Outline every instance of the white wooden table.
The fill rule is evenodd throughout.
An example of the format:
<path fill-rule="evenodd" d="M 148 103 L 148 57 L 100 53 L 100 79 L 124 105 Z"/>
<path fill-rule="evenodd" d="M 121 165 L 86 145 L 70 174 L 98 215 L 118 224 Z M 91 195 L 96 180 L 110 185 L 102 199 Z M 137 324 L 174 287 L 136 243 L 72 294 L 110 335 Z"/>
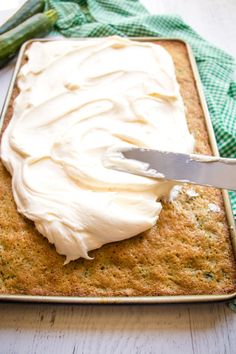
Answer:
<path fill-rule="evenodd" d="M 0 303 L 0 354 L 67 353 L 94 353 L 99 354 L 122 353 L 138 353 L 209 354 L 236 353 L 236 315 L 224 304 L 208 304 L 141 306 L 98 306 L 26 304 Z M 235 23 L 236 5 L 236 0 L 141 0 L 154 13 L 175 13 L 179 14 L 202 35 L 209 40 L 236 57 L 236 27 Z M 0 72 L 0 109 L 2 105 L 12 71 L 12 64 Z M 24 0 L 5 0 L 0 2 L 0 10 L 5 6 L 5 11 L 0 11 L 0 23 L 15 10 L 15 6 Z"/>

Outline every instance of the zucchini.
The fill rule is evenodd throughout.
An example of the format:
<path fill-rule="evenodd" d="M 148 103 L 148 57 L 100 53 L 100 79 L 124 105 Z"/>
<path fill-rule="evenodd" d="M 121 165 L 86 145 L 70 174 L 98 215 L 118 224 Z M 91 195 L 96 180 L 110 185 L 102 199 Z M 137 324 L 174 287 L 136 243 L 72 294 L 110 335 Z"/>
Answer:
<path fill-rule="evenodd" d="M 26 20 L 27 19 L 31 17 L 37 13 L 41 12 L 44 10 L 45 2 L 44 0 L 28 0 L 18 11 L 3 24 L 0 28 L 0 35 L 6 32 L 15 27 Z"/>
<path fill-rule="evenodd" d="M 49 10 L 45 12 L 37 14 L 28 19 L 13 29 L 1 35 L 0 36 L 0 68 L 2 68 L 17 52 L 23 43 L 28 40 L 34 38 L 42 37 L 50 32 L 57 19 L 57 12 L 54 10 Z"/>

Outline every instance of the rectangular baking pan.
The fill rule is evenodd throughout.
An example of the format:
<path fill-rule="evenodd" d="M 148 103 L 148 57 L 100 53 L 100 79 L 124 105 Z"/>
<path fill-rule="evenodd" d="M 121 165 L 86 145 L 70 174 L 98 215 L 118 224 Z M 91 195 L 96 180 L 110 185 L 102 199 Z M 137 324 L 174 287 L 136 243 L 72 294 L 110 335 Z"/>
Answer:
<path fill-rule="evenodd" d="M 51 303 L 105 304 L 147 304 L 170 303 L 184 303 L 201 302 L 224 301 L 236 298 L 236 292 L 232 292 L 234 293 L 215 295 L 189 295 L 167 296 L 148 296 L 126 297 L 98 297 L 52 296 L 17 295 L 0 294 L 0 301 L 40 302 Z M 214 156 L 219 156 L 218 150 L 213 128 L 204 95 L 195 59 L 189 45 L 184 41 L 179 39 L 175 39 L 152 37 L 129 38 L 131 39 L 144 42 L 146 41 L 155 43 L 163 41 L 175 41 L 182 42 L 186 47 L 194 78 L 205 119 L 206 126 L 211 147 Z M 13 75 L 11 80 L 1 116 L 0 125 L 0 132 L 2 127 L 8 108 L 13 90 L 26 48 L 30 44 L 34 41 L 41 41 L 43 42 L 56 39 L 35 39 L 26 42 L 22 47 L 19 54 Z M 229 227 L 234 255 L 236 260 L 236 232 L 235 223 L 228 193 L 226 190 L 222 190 L 226 215 Z M 86 38 L 79 38 L 79 40 L 90 40 Z"/>

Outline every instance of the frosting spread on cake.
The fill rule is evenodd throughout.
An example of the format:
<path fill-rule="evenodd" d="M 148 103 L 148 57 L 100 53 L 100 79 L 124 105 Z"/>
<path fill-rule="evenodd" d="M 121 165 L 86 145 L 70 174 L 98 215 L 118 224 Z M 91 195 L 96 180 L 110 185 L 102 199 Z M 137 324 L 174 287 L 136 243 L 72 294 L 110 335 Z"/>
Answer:
<path fill-rule="evenodd" d="M 41 42 L 34 42 L 27 51 L 28 62 L 21 68 L 18 77 L 19 94 L 15 101 L 13 117 L 3 135 L 1 147 L 1 157 L 4 164 L 12 175 L 12 188 L 18 211 L 33 221 L 38 231 L 54 244 L 58 253 L 65 255 L 67 263 L 80 257 L 89 258 L 88 252 L 110 242 L 119 241 L 136 235 L 152 227 L 156 222 L 161 210 L 161 197 L 168 196 L 175 183 L 147 178 L 105 168 L 101 159 L 108 149 L 114 146 L 133 146 L 187 153 L 193 153 L 194 140 L 188 130 L 185 115 L 185 111 L 175 74 L 174 65 L 168 52 L 159 45 L 132 41 L 124 38 L 111 37 L 84 41 L 68 40 Z"/>

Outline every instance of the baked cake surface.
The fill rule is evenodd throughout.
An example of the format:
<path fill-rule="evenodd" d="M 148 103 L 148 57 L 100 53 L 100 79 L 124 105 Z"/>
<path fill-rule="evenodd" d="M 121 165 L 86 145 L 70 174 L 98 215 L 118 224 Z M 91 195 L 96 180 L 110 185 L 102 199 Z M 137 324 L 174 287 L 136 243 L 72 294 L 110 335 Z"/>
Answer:
<path fill-rule="evenodd" d="M 97 250 L 89 253 L 93 260 L 80 259 L 64 266 L 64 257 L 57 254 L 54 247 L 37 232 L 33 224 L 17 213 L 11 190 L 11 178 L 1 163 L 0 170 L 0 252 L 1 258 L 0 269 L 1 273 L 0 284 L 1 293 L 10 294 L 92 296 L 184 295 L 197 294 L 217 294 L 230 293 L 235 290 L 235 265 L 221 192 L 216 189 L 196 186 L 192 187 L 186 186 L 173 202 L 165 202 L 157 225 L 140 235 L 131 239 L 120 242 L 108 244 Z M 195 153 L 211 154 L 203 113 L 197 92 L 185 45 L 178 41 L 162 41 L 158 44 L 162 45 L 170 52 L 175 64 L 176 74 L 187 111 L 187 118 L 189 129 L 194 135 L 196 143 Z M 11 118 L 13 99 L 19 93 L 15 86 L 12 100 L 4 124 L 4 129 Z M 210 205 L 217 206 L 216 211 Z"/>

